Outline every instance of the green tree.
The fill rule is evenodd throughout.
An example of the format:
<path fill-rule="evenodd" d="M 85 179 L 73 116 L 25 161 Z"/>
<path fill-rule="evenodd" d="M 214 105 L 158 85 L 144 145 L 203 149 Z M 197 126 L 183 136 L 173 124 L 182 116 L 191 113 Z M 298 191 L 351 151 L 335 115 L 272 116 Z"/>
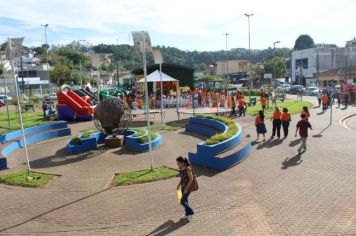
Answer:
<path fill-rule="evenodd" d="M 86 75 L 82 73 L 75 73 L 77 74 L 72 74 L 71 78 L 71 82 L 76 85 L 84 84 L 88 84 L 86 83 L 90 82 L 90 78 Z"/>
<path fill-rule="evenodd" d="M 275 71 L 276 75 L 273 77 L 278 78 L 282 78 L 285 76 L 286 68 L 286 62 L 281 58 L 276 58 L 266 61 L 263 63 L 264 73 L 274 73 L 274 65 L 275 67 Z"/>
<path fill-rule="evenodd" d="M 58 85 L 56 86 L 60 86 L 66 83 L 71 83 L 72 81 L 71 75 L 71 71 L 69 67 L 65 65 L 58 65 L 60 66 L 56 66 L 53 70 L 50 71 L 50 82 L 56 84 Z"/>
<path fill-rule="evenodd" d="M 36 47 L 32 49 L 33 53 L 34 51 L 36 55 L 45 55 L 46 51 L 46 48 L 42 47 Z"/>
<path fill-rule="evenodd" d="M 301 50 L 305 49 L 312 48 L 315 46 L 314 41 L 309 35 L 301 35 L 295 40 L 294 50 Z"/>
<path fill-rule="evenodd" d="M 3 75 L 4 69 L 2 64 L 1 66 L 0 64 L 0 75 L 4 76 Z"/>

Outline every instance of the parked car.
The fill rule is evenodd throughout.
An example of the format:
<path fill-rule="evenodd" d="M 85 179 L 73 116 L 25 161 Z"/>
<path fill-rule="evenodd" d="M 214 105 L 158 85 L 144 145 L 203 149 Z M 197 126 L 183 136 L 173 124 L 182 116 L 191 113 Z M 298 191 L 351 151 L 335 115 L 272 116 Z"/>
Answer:
<path fill-rule="evenodd" d="M 319 90 L 317 87 L 307 87 L 306 89 L 305 87 L 304 94 L 304 95 L 309 96 L 316 96 L 318 94 Z"/>
<path fill-rule="evenodd" d="M 57 100 L 57 94 L 55 93 L 51 93 L 45 96 L 46 101 L 47 100 Z"/>
<path fill-rule="evenodd" d="M 289 93 L 292 94 L 301 94 L 303 93 L 305 88 L 303 87 L 305 86 L 299 85 L 292 85 L 290 88 Z"/>
<path fill-rule="evenodd" d="M 284 83 L 286 84 L 280 84 L 277 89 L 281 91 L 287 92 L 288 93 L 290 91 L 291 85 Z"/>
<path fill-rule="evenodd" d="M 12 99 L 13 98 L 7 95 L 0 95 L 0 100 L 4 102 L 5 102 Z"/>

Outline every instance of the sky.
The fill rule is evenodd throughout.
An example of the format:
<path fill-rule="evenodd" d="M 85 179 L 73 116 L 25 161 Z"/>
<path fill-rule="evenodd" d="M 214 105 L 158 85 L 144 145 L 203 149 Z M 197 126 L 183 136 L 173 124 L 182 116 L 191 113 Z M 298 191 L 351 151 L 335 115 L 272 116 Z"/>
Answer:
<path fill-rule="evenodd" d="M 94 45 L 99 43 L 114 44 L 133 44 L 131 35 L 132 31 L 143 30 L 149 32 L 152 44 L 156 45 L 176 47 L 182 50 L 214 51 L 226 49 L 226 41 L 225 32 L 230 34 L 227 38 L 227 48 L 248 48 L 248 20 L 244 13 L 255 14 L 250 18 L 251 40 L 251 49 L 264 49 L 272 46 L 274 41 L 280 41 L 277 47 L 293 47 L 296 38 L 301 34 L 308 34 L 314 39 L 315 43 L 333 43 L 343 47 L 346 41 L 356 37 L 356 0 L 300 0 L 296 1 L 278 0 L 221 0 L 217 1 L 197 0 L 65 0 L 11 0 L 1 2 L 0 19 L 0 42 L 4 41 L 9 37 L 25 37 L 24 45 L 29 46 L 39 46 L 45 42 L 44 29 L 40 24 L 49 24 L 47 32 L 48 44 L 65 44 L 75 40 L 85 40 Z"/>

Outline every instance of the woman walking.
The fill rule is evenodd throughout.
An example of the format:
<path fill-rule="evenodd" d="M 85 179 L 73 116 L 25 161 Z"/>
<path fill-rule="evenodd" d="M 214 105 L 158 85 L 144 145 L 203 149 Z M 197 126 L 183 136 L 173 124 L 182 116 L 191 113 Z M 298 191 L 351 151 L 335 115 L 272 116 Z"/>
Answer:
<path fill-rule="evenodd" d="M 278 107 L 275 107 L 275 110 L 273 114 L 273 127 L 271 139 L 273 139 L 277 131 L 277 135 L 278 139 L 280 138 L 280 134 L 281 124 L 282 123 L 281 120 L 281 115 L 282 115 Z"/>
<path fill-rule="evenodd" d="M 306 118 L 306 120 L 308 120 L 310 116 L 310 114 L 307 106 L 303 106 L 301 113 L 301 117 L 303 113 L 304 114 Z"/>
<path fill-rule="evenodd" d="M 263 143 L 265 140 L 265 133 L 267 133 L 266 127 L 264 123 L 264 118 L 265 118 L 264 114 L 262 110 L 260 110 L 258 115 L 256 116 L 255 123 L 257 135 L 257 140 L 259 139 L 259 135 L 262 134 L 263 136 Z"/>
<path fill-rule="evenodd" d="M 291 119 L 291 117 L 290 113 L 289 113 L 287 108 L 283 108 L 283 111 L 281 116 L 282 126 L 283 128 L 284 138 L 287 138 L 288 134 L 289 127 Z"/>
<path fill-rule="evenodd" d="M 179 156 L 176 160 L 178 168 L 179 168 L 179 174 L 181 179 L 177 187 L 178 191 L 180 187 L 182 192 L 182 197 L 180 201 L 181 205 L 183 206 L 185 210 L 185 214 L 181 217 L 181 220 L 191 220 L 194 214 L 194 210 L 191 207 L 188 201 L 188 198 L 190 194 L 189 188 L 192 185 L 194 176 L 193 175 L 191 166 L 187 158 L 183 158 L 182 156 Z"/>

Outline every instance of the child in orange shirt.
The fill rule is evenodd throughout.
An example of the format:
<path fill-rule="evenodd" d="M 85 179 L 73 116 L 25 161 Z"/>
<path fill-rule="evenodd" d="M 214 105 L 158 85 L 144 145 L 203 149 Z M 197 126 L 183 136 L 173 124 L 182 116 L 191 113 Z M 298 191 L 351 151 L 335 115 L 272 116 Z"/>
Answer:
<path fill-rule="evenodd" d="M 303 105 L 303 109 L 300 115 L 302 116 L 302 114 L 305 114 L 305 119 L 308 120 L 310 116 L 310 114 L 308 110 L 308 107 L 304 106 Z"/>
<path fill-rule="evenodd" d="M 265 112 L 267 103 L 267 99 L 264 97 L 262 97 L 261 100 L 262 111 Z"/>
<path fill-rule="evenodd" d="M 245 117 L 245 102 L 243 98 L 244 97 L 240 97 L 238 101 L 239 113 L 240 118 L 242 115 L 242 113 Z"/>
<path fill-rule="evenodd" d="M 281 125 L 282 121 L 281 123 L 281 117 L 282 113 L 280 111 L 278 107 L 275 107 L 275 110 L 273 114 L 273 130 L 272 134 L 271 139 L 274 138 L 274 137 L 277 131 L 277 136 L 279 140 L 280 137 L 280 133 Z"/>
<path fill-rule="evenodd" d="M 284 138 L 287 138 L 288 134 L 289 124 L 290 126 L 291 117 L 290 113 L 289 113 L 287 108 L 283 108 L 283 111 L 281 117 L 282 125 L 284 134 Z"/>
<path fill-rule="evenodd" d="M 265 140 L 265 133 L 267 133 L 266 127 L 264 123 L 264 118 L 265 118 L 264 114 L 262 110 L 260 110 L 258 115 L 256 116 L 255 123 L 257 135 L 257 140 L 259 139 L 259 135 L 262 134 L 263 136 L 263 143 Z"/>

